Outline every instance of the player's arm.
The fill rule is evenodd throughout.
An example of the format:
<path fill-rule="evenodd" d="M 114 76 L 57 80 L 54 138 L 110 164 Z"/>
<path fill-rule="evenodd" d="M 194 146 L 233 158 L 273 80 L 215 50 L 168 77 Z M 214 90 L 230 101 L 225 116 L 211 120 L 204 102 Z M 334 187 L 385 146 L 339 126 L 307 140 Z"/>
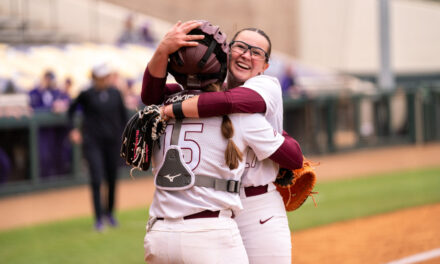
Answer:
<path fill-rule="evenodd" d="M 282 102 L 281 88 L 277 79 L 272 77 L 262 75 L 253 77 L 246 81 L 241 87 L 235 88 L 225 92 L 205 93 L 197 97 L 192 98 L 182 103 L 182 112 L 185 117 L 205 117 L 220 116 L 235 113 L 272 113 L 277 110 Z M 173 108 L 169 106 L 164 108 L 164 112 L 167 116 L 174 117 Z"/>
<path fill-rule="evenodd" d="M 298 142 L 287 134 L 287 132 L 283 131 L 284 141 L 283 143 L 269 158 L 276 163 L 280 164 L 280 167 L 293 170 L 294 169 L 300 169 L 303 165 L 303 156 L 302 151 Z"/>
<path fill-rule="evenodd" d="M 148 65 L 144 73 L 142 87 L 141 95 L 142 101 L 145 105 L 149 105 L 154 104 L 158 105 L 163 103 L 165 95 L 169 95 L 181 91 L 180 85 L 176 84 L 166 84 L 166 77 L 161 78 L 155 77 L 151 74 L 149 70 L 149 66 Z"/>
<path fill-rule="evenodd" d="M 258 160 L 269 158 L 280 165 L 281 167 L 289 169 L 296 169 L 302 167 L 303 158 L 301 150 L 298 142 L 283 132 L 283 135 L 276 132 L 264 117 L 260 114 L 256 114 L 252 115 L 246 115 L 242 117 L 242 122 L 239 127 L 235 125 L 234 129 L 241 129 L 243 137 L 247 144 L 254 152 Z"/>
<path fill-rule="evenodd" d="M 256 92 L 251 89 L 243 87 L 238 87 L 222 92 L 208 92 L 191 98 L 182 102 L 182 110 L 185 117 L 192 118 L 220 116 L 236 113 L 264 113 L 266 110 L 266 103 L 259 93 Z M 172 104 L 164 108 L 164 114 L 174 119 L 174 114 L 172 108 Z"/>
<path fill-rule="evenodd" d="M 179 21 L 168 31 L 159 44 L 150 61 L 144 73 L 141 96 L 143 103 L 148 105 L 151 104 L 161 104 L 164 98 L 164 93 L 167 71 L 167 67 L 169 55 L 173 53 L 182 47 L 187 47 L 196 46 L 199 44 L 194 40 L 199 40 L 204 38 L 204 35 L 187 35 L 191 30 L 196 28 L 201 25 L 201 22 L 193 20 L 182 23 Z"/>

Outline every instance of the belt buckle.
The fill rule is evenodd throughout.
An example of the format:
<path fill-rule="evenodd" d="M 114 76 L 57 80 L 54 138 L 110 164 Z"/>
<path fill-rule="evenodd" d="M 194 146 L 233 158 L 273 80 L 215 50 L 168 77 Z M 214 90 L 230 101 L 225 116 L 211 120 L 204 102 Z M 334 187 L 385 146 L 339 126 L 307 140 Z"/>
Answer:
<path fill-rule="evenodd" d="M 238 193 L 240 188 L 240 181 L 230 180 L 228 180 L 227 183 L 227 191 L 233 193 Z"/>

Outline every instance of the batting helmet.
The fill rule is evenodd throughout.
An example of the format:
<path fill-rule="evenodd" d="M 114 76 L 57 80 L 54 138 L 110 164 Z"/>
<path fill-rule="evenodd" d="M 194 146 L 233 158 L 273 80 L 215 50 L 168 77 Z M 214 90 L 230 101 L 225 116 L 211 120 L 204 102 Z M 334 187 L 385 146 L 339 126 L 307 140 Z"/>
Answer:
<path fill-rule="evenodd" d="M 207 21 L 200 21 L 204 23 L 199 27 L 189 32 L 190 35 L 205 35 L 204 39 L 196 41 L 201 43 L 195 47 L 182 47 L 176 52 L 170 55 L 170 59 L 168 65 L 168 72 L 172 74 L 177 82 L 182 85 L 186 89 L 195 89 L 199 90 L 213 83 L 222 83 L 226 77 L 227 69 L 227 59 L 228 47 L 225 34 L 221 32 L 218 26 L 214 26 Z"/>

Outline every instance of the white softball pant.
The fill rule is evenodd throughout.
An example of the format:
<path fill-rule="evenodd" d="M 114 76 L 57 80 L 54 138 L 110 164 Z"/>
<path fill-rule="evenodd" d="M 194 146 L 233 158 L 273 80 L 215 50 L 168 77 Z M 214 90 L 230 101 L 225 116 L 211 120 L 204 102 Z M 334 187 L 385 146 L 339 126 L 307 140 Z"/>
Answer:
<path fill-rule="evenodd" d="M 241 200 L 244 208 L 234 219 L 237 223 L 249 259 L 249 263 L 254 264 L 264 263 L 284 264 L 291 263 L 292 245 L 290 231 L 287 217 L 282 197 L 276 189 L 271 188 L 269 192 L 255 196 L 246 197 L 241 192 Z"/>
<path fill-rule="evenodd" d="M 180 219 L 172 219 L 157 220 L 152 227 L 146 234 L 144 239 L 145 259 L 149 264 L 164 263 L 189 263 L 193 264 L 219 263 L 223 263 L 227 264 L 234 263 L 240 264 L 249 262 L 237 225 L 231 217 L 231 212 L 228 210 L 226 215 L 221 212 L 219 218 L 202 218 L 186 220 Z"/>

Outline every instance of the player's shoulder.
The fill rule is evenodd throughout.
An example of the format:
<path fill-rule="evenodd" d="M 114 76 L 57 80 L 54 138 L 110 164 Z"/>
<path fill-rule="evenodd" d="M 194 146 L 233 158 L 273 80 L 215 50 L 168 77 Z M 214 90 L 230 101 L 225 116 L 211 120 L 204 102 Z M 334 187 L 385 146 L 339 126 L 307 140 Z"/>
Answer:
<path fill-rule="evenodd" d="M 272 103 L 274 104 L 278 104 L 282 98 L 282 93 L 280 84 L 277 78 L 267 75 L 260 75 L 253 77 L 246 81 L 243 85 L 243 87 L 251 89 L 255 91 L 261 95 L 266 102 L 266 104 Z"/>
<path fill-rule="evenodd" d="M 246 81 L 243 86 L 249 85 L 260 84 L 264 84 L 265 86 L 270 85 L 276 86 L 280 87 L 281 86 L 278 79 L 275 77 L 262 74 L 264 75 L 258 75 L 251 78 Z"/>
<path fill-rule="evenodd" d="M 242 86 L 248 88 L 252 89 L 260 93 L 266 94 L 270 94 L 273 96 L 277 96 L 281 94 L 281 87 L 279 82 L 277 78 L 271 76 L 265 75 L 258 75 L 247 80 Z"/>

